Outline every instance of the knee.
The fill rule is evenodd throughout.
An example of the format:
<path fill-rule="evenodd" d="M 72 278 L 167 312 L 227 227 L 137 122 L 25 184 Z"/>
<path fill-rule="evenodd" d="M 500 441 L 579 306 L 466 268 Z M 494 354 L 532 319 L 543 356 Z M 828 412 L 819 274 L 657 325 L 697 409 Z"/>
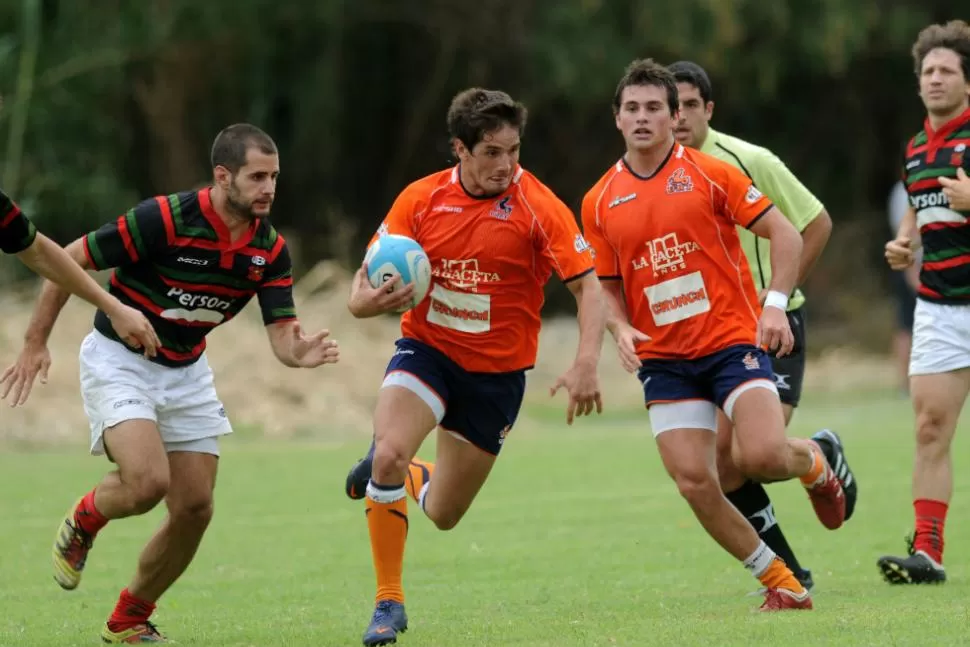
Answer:
<path fill-rule="evenodd" d="M 706 504 L 722 497 L 719 484 L 714 474 L 704 467 L 700 467 L 681 470 L 675 477 L 676 484 L 681 495 L 693 508 L 702 507 Z"/>
<path fill-rule="evenodd" d="M 385 484 L 392 482 L 403 481 L 407 473 L 409 463 L 412 458 L 404 448 L 385 438 L 376 442 L 372 468 L 372 474 L 376 481 Z"/>
<path fill-rule="evenodd" d="M 754 480 L 761 480 L 766 481 L 776 479 L 780 475 L 785 475 L 788 471 L 788 462 L 784 445 L 767 445 L 758 447 L 757 450 L 748 452 L 738 457 L 738 467 L 744 475 Z"/>
<path fill-rule="evenodd" d="M 453 529 L 457 526 L 463 515 L 451 513 L 453 514 L 428 515 L 432 521 L 439 530 L 446 531 Z"/>
<path fill-rule="evenodd" d="M 146 471 L 125 479 L 129 488 L 131 509 L 134 514 L 143 514 L 151 510 L 164 499 L 168 491 L 170 481 L 168 471 L 160 469 Z"/>
<path fill-rule="evenodd" d="M 169 513 L 173 521 L 179 525 L 203 528 L 207 527 L 213 517 L 214 511 L 213 499 L 210 493 L 182 501 L 170 503 Z"/>
<path fill-rule="evenodd" d="M 929 449 L 945 449 L 947 435 L 946 430 L 946 415 L 940 410 L 933 408 L 925 408 L 917 413 L 916 420 L 916 443 L 920 448 Z"/>

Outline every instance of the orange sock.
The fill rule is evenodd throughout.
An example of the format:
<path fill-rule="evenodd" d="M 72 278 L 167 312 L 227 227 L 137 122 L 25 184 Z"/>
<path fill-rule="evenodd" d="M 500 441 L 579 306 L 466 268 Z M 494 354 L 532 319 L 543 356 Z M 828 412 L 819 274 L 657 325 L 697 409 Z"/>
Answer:
<path fill-rule="evenodd" d="M 429 482 L 434 470 L 434 464 L 415 458 L 410 462 L 409 471 L 405 483 L 405 487 L 409 495 L 417 502 L 421 504 L 420 498 L 421 492 L 425 485 Z"/>
<path fill-rule="evenodd" d="M 812 468 L 805 474 L 800 477 L 802 484 L 807 487 L 811 487 L 818 483 L 825 469 L 825 457 L 815 445 L 811 442 L 811 449 L 813 461 Z"/>
<path fill-rule="evenodd" d="M 404 597 L 402 584 L 403 564 L 408 526 L 407 501 L 404 485 L 390 486 L 381 486 L 369 483 L 367 487 L 366 512 L 377 584 L 376 601 L 389 600 L 404 603 Z"/>
<path fill-rule="evenodd" d="M 776 557 L 762 574 L 758 578 L 762 585 L 768 588 L 781 588 L 789 590 L 796 594 L 800 594 L 804 592 L 804 588 L 784 562 L 780 559 Z"/>

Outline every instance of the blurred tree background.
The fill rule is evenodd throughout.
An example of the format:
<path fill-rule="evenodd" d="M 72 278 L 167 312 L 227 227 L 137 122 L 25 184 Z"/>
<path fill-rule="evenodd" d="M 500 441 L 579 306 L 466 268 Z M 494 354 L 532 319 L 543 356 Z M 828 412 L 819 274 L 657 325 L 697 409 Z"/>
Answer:
<path fill-rule="evenodd" d="M 290 239 L 301 272 L 320 259 L 335 259 L 351 269 L 360 261 L 364 245 L 398 191 L 411 180 L 452 163 L 443 120 L 452 94 L 473 84 L 501 88 L 527 103 L 531 113 L 521 161 L 577 211 L 584 192 L 622 151 L 612 120 L 609 103 L 617 80 L 630 59 L 649 56 L 666 63 L 689 58 L 705 66 L 713 80 L 716 105 L 713 126 L 773 149 L 825 203 L 836 222 L 832 241 L 807 288 L 816 346 L 853 339 L 883 349 L 891 326 L 888 277 L 880 251 L 889 234 L 886 204 L 905 140 L 920 128 L 923 116 L 909 50 L 922 26 L 965 15 L 967 3 L 954 0 L 683 0 L 676 4 L 634 0 L 322 0 L 313 3 L 272 0 L 98 0 L 0 0 L 0 185 L 19 202 L 44 232 L 64 244 L 148 196 L 194 187 L 209 182 L 208 149 L 215 134 L 228 123 L 247 120 L 266 129 L 280 146 L 282 171 L 273 221 Z M 564 289 L 550 288 L 550 312 L 572 307 Z M 3 266 L 10 276 L 25 278 L 9 260 Z"/>

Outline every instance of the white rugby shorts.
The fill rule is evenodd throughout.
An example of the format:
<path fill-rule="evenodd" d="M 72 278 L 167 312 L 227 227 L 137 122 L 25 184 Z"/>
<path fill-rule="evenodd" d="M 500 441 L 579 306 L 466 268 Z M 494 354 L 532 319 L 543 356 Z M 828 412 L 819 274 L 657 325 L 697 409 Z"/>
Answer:
<path fill-rule="evenodd" d="M 146 419 L 156 423 L 167 451 L 188 451 L 219 455 L 217 437 L 233 432 L 225 411 L 215 389 L 212 373 L 204 353 L 194 364 L 183 367 L 168 367 L 153 363 L 94 330 L 86 336 L 82 343 L 79 356 L 81 393 L 91 432 L 91 454 L 99 455 L 105 454 L 102 436 L 105 430 L 127 420 Z"/>
<path fill-rule="evenodd" d="M 918 299 L 915 310 L 909 371 L 909 376 L 939 374 L 970 367 L 970 305 L 946 305 Z"/>

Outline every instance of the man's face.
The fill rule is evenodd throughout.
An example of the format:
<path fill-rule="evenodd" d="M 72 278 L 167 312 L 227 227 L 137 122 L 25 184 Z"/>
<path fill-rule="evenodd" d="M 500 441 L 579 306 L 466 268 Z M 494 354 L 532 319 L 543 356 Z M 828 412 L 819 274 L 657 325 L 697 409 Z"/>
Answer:
<path fill-rule="evenodd" d="M 667 93 L 665 87 L 654 85 L 635 85 L 628 86 L 622 90 L 619 109 L 615 117 L 616 127 L 622 134 L 628 150 L 632 151 L 643 152 L 669 141 L 677 115 L 670 112 Z"/>
<path fill-rule="evenodd" d="M 945 48 L 937 48 L 930 51 L 923 59 L 919 81 L 919 93 L 928 112 L 934 115 L 949 115 L 966 108 L 970 91 L 970 80 L 964 76 L 959 55 L 955 51 Z"/>
<path fill-rule="evenodd" d="M 499 194 L 507 190 L 510 185 L 519 161 L 521 145 L 519 129 L 505 124 L 497 129 L 487 133 L 470 151 L 460 140 L 455 143 L 457 153 L 461 162 L 463 179 L 466 183 L 466 189 L 475 192 L 480 191 L 486 195 Z"/>
<path fill-rule="evenodd" d="M 712 101 L 705 103 L 698 88 L 690 83 L 680 82 L 678 86 L 679 104 L 679 119 L 674 132 L 678 142 L 685 146 L 693 148 L 700 148 L 706 139 L 709 128 L 709 122 L 712 116 L 714 105 Z"/>
<path fill-rule="evenodd" d="M 224 176 L 227 203 L 236 215 L 247 220 L 269 216 L 274 199 L 279 170 L 279 156 L 275 154 L 265 154 L 258 148 L 251 148 L 247 151 L 246 162 L 235 174 L 229 173 Z"/>

